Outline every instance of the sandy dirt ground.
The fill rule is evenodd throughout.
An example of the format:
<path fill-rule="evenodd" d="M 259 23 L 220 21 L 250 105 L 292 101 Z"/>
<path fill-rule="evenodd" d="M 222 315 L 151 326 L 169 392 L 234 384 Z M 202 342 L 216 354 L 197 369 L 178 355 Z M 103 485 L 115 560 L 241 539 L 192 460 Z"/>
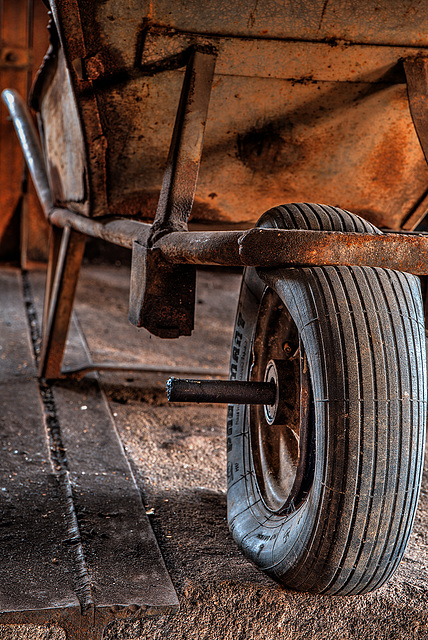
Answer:
<path fill-rule="evenodd" d="M 242 556 L 228 532 L 226 521 L 226 490 L 225 405 L 168 405 L 164 389 L 166 374 L 102 374 L 102 382 L 158 541 L 180 601 L 180 612 L 126 623 L 114 622 L 104 630 L 105 639 L 196 640 L 368 640 L 428 640 L 428 469 L 426 465 L 420 503 L 412 536 L 404 559 L 392 580 L 377 592 L 366 596 L 342 597 L 313 596 L 284 590 L 262 574 Z M 196 330 L 194 336 L 173 341 L 162 341 L 130 326 L 127 320 L 129 270 L 124 267 L 92 266 L 84 268 L 79 286 L 76 309 L 94 360 L 123 360 L 174 366 L 191 366 L 227 370 L 233 323 L 240 280 L 240 274 L 204 271 L 198 273 Z M 0 640 L 52 640 L 63 637 L 63 631 L 53 628 L 0 626 Z"/>

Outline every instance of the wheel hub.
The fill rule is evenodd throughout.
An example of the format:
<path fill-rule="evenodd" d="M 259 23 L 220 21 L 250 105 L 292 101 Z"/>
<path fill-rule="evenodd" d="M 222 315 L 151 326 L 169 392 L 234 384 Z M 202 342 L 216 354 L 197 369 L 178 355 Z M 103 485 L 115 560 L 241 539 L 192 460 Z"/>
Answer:
<path fill-rule="evenodd" d="M 265 370 L 264 381 L 275 385 L 276 389 L 276 397 L 273 405 L 264 404 L 264 414 L 266 421 L 269 425 L 284 424 L 285 416 L 284 406 L 285 400 L 284 396 L 287 394 L 287 386 L 286 377 L 288 368 L 288 364 L 281 360 L 273 359 L 268 362 Z"/>

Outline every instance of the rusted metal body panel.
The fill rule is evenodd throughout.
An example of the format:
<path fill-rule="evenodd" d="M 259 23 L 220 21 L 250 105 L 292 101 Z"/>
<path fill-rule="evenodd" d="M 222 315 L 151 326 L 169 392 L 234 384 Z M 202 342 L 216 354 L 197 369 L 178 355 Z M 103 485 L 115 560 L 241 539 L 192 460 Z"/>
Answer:
<path fill-rule="evenodd" d="M 175 266 L 187 265 L 255 266 L 265 268 L 328 265 L 352 265 L 356 264 L 394 269 L 421 275 L 428 275 L 428 233 L 366 233 L 257 228 L 244 231 L 172 231 L 161 226 L 161 230 L 168 232 L 153 241 L 153 226 L 136 220 L 108 218 L 104 220 L 94 220 L 54 205 L 52 199 L 35 130 L 25 110 L 25 106 L 16 94 L 9 91 L 2 94 L 16 126 L 36 188 L 48 219 L 54 226 L 64 228 L 69 235 L 71 229 L 80 234 L 93 236 L 135 251 L 135 255 L 141 254 L 141 259 L 136 261 L 131 279 L 135 279 L 135 287 L 143 288 L 145 263 L 145 254 L 149 248 L 157 260 L 165 262 L 173 274 Z M 62 264 L 60 252 L 61 233 L 58 229 L 59 236 L 52 245 L 52 263 Z M 53 288 L 53 276 L 48 276 L 48 294 Z M 70 287 L 72 278 L 66 278 Z M 64 253 L 68 242 L 64 241 Z M 70 268 L 73 261 L 69 256 Z"/>
<path fill-rule="evenodd" d="M 57 132 L 56 116 L 47 95 L 40 103 L 56 202 L 92 216 L 130 215 L 151 220 L 155 214 L 181 89 L 183 60 L 190 46 L 216 46 L 218 56 L 192 219 L 218 223 L 254 222 L 265 209 L 282 202 L 307 201 L 340 204 L 379 225 L 399 229 L 418 208 L 426 195 L 428 172 L 409 111 L 405 78 L 400 60 L 419 54 L 428 43 L 428 10 L 417 2 L 395 2 L 379 7 L 371 2 L 265 2 L 255 8 L 251 1 L 231 6 L 222 2 L 211 3 L 127 2 L 125 8 L 119 0 L 89 3 L 78 0 L 55 0 L 52 5 L 82 124 L 87 167 L 82 170 L 80 153 L 70 160 L 67 139 L 48 134 L 51 127 Z M 76 184 L 83 186 L 87 172 L 88 190 L 83 203 L 69 187 L 71 174 Z M 60 157 L 68 157 L 66 172 L 61 165 Z M 57 73 L 65 76 L 60 62 Z"/>
<path fill-rule="evenodd" d="M 129 320 L 156 335 L 171 338 L 192 333 L 194 313 L 195 264 L 248 265 L 270 267 L 323 264 L 361 264 L 401 269 L 420 274 L 426 274 L 425 238 L 375 238 L 336 233 L 318 234 L 279 232 L 277 239 L 269 232 L 199 236 L 186 232 L 188 215 L 217 223 L 254 221 L 268 207 L 288 201 L 329 201 L 357 212 L 382 227 L 413 229 L 426 213 L 428 169 L 421 144 L 427 155 L 424 106 L 428 95 L 423 42 L 409 29 L 407 38 L 390 45 L 368 37 L 363 43 L 338 41 L 334 28 L 330 40 L 319 37 L 303 42 L 299 31 L 291 41 L 288 36 L 248 39 L 230 25 L 229 33 L 209 31 L 178 32 L 172 25 L 156 24 L 155 13 L 144 14 L 142 4 L 89 3 L 78 0 L 52 0 L 51 48 L 35 85 L 32 104 L 39 109 L 48 176 L 44 172 L 37 140 L 22 106 L 10 91 L 3 95 L 16 122 L 21 142 L 47 217 L 55 225 L 94 235 L 133 249 Z M 48 317 L 52 317 L 41 360 L 41 372 L 47 377 L 60 377 L 63 344 L 73 300 L 72 281 L 62 276 L 61 260 L 51 261 L 56 280 L 63 283 L 64 296 L 54 314 L 58 289 L 51 288 Z M 154 226 L 122 219 L 127 216 L 152 219 L 157 202 Z M 293 19 L 293 5 L 281 4 L 283 20 Z M 337 4 L 338 15 L 352 17 L 352 10 Z M 418 14 L 424 25 L 428 19 L 428 10 Z M 204 135 L 204 154 L 196 188 Z M 365 9 L 376 13 L 372 2 L 366 2 Z M 309 7 L 305 7 L 309 25 L 313 16 Z"/>
<path fill-rule="evenodd" d="M 80 130 L 80 123 L 68 70 L 66 66 L 62 49 L 59 49 L 56 71 L 46 91 L 44 98 L 44 110 L 51 116 L 43 129 L 44 133 L 44 144 L 48 152 L 46 160 L 53 190 L 58 201 L 62 202 L 66 201 L 70 203 L 73 209 L 82 213 L 88 213 L 88 209 L 86 204 L 88 187 L 86 180 L 86 162 L 84 145 Z"/>
<path fill-rule="evenodd" d="M 333 39 L 359 43 L 425 46 L 428 42 L 426 27 L 426 4 L 413 0 L 392 0 L 385 2 L 342 0 L 264 0 L 256 4 L 251 0 L 241 0 L 236 3 L 186 1 L 174 2 L 163 0 L 140 2 L 135 0 L 130 4 L 145 6 L 147 13 L 154 22 L 176 29 L 201 33 L 213 33 L 224 36 L 239 35 L 244 37 L 289 39 L 294 38 L 319 41 Z M 103 3 L 104 16 L 112 15 L 120 6 L 120 0 L 111 0 Z"/>

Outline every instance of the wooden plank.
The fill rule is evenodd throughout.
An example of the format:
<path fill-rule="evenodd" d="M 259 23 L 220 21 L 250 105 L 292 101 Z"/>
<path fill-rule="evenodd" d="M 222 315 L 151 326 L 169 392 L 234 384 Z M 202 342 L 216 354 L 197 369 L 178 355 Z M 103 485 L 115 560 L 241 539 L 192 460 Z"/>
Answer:
<path fill-rule="evenodd" d="M 169 611 L 178 606 L 178 601 L 144 509 L 132 472 L 126 459 L 105 398 L 95 377 L 84 388 L 76 386 L 39 387 L 31 351 L 20 274 L 13 270 L 2 270 L 0 274 L 0 442 L 1 452 L 0 475 L 0 622 L 4 624 L 20 623 L 57 624 L 65 628 L 70 637 L 99 638 L 103 627 L 117 616 L 132 620 L 144 615 Z M 86 356 L 82 334 L 74 323 L 68 358 L 74 361 Z M 51 434 L 50 438 L 45 426 L 45 419 Z M 40 388 L 45 402 L 41 402 Z"/>
<path fill-rule="evenodd" d="M 151 612 L 178 607 L 178 601 L 142 503 L 131 468 L 123 450 L 108 403 L 99 385 L 98 375 L 94 374 L 82 382 L 62 382 L 53 388 L 58 420 L 61 426 L 62 443 L 65 449 L 77 513 L 83 514 L 81 532 L 87 565 L 96 588 L 92 593 L 96 610 L 109 609 L 112 605 Z M 69 333 L 64 361 L 65 366 L 73 368 L 92 361 L 82 331 L 75 316 L 73 316 Z M 38 315 L 42 313 L 44 274 L 32 272 L 31 279 Z"/>
<path fill-rule="evenodd" d="M 41 609 L 78 607 L 79 603 L 74 591 L 72 564 L 68 548 L 62 543 L 66 538 L 63 514 L 58 508 L 61 498 L 51 462 L 38 385 L 28 337 L 27 321 L 18 271 L 0 271 L 0 433 L 1 450 L 0 465 L 0 612 L 26 611 Z"/>
<path fill-rule="evenodd" d="M 21 183 L 24 166 L 22 153 L 17 143 L 16 136 L 4 105 L 0 106 L 0 192 L 1 196 L 0 229 L 0 240 L 9 224 L 18 204 L 21 193 Z M 27 8 L 28 0 L 18 0 L 14 2 L 2 2 L 0 6 L 0 23 L 1 49 L 8 48 L 12 50 L 15 46 L 25 50 L 28 46 L 28 33 Z M 2 67 L 0 71 L 0 90 L 9 87 L 13 87 L 23 96 L 27 96 L 28 74 L 28 68 L 8 68 Z"/>
<path fill-rule="evenodd" d="M 21 198 L 24 163 L 20 146 L 4 105 L 1 102 L 0 109 L 0 258 L 9 260 L 18 258 L 19 237 L 19 223 L 13 219 L 15 213 L 24 216 L 21 226 L 22 260 L 34 261 L 46 260 L 48 227 L 32 185 L 30 185 L 27 205 L 21 212 Z M 15 0 L 0 3 L 0 90 L 7 88 L 16 89 L 25 100 L 33 78 L 48 48 L 48 10 L 41 0 Z"/>
<path fill-rule="evenodd" d="M 82 525 L 82 537 L 89 571 L 97 588 L 93 594 L 95 606 L 99 608 L 131 605 L 144 609 L 157 610 L 179 605 L 176 596 L 142 503 L 129 462 L 126 458 L 106 399 L 98 384 L 97 375 L 78 383 L 64 383 L 55 386 L 54 393 L 58 418 L 61 425 L 62 440 L 66 450 L 77 513 L 83 514 Z M 66 361 L 72 367 L 91 360 L 83 336 L 74 316 L 70 331 Z"/>
<path fill-rule="evenodd" d="M 24 269 L 33 262 L 46 262 L 48 254 L 48 245 L 49 227 L 32 183 L 30 179 L 28 186 L 27 202 L 22 211 L 21 226 L 21 265 Z M 32 83 L 48 49 L 49 43 L 47 25 L 49 21 L 48 10 L 42 0 L 33 0 L 32 33 L 29 34 L 33 65 L 31 72 L 31 83 Z"/>

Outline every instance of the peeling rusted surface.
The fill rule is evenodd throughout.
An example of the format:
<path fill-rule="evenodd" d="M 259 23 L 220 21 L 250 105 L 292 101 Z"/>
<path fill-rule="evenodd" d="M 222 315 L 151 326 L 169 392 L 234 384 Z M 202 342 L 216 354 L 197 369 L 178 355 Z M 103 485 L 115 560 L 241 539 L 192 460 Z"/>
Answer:
<path fill-rule="evenodd" d="M 177 338 L 184 335 L 191 335 L 194 327 L 195 294 L 196 290 L 196 268 L 188 264 L 174 265 L 163 256 L 161 251 L 134 242 L 132 254 L 132 261 L 129 306 L 129 320 L 134 326 L 146 328 L 149 332 L 162 338 Z"/>
<path fill-rule="evenodd" d="M 59 40 L 59 50 L 51 52 L 52 56 L 56 54 L 61 62 L 61 49 L 65 55 L 66 64 L 58 65 L 58 71 L 55 75 L 55 80 L 61 87 L 65 94 L 70 94 L 66 100 L 70 105 L 75 102 L 81 126 L 75 128 L 74 137 L 78 145 L 84 147 L 86 168 L 82 170 L 82 163 L 77 154 L 77 158 L 69 157 L 69 173 L 76 175 L 79 184 L 88 182 L 88 187 L 83 197 L 83 203 L 66 190 L 63 194 L 66 204 L 87 215 L 101 215 L 107 212 L 107 188 L 106 163 L 107 143 L 101 123 L 97 99 L 92 87 L 92 80 L 86 77 L 83 62 L 86 56 L 88 47 L 84 38 L 79 3 L 75 0 L 68 0 L 62 3 L 51 3 L 52 11 Z M 43 128 L 49 130 L 51 121 L 56 115 L 56 110 L 42 102 L 41 113 Z M 67 148 L 66 134 L 62 138 L 57 136 L 57 147 Z M 61 173 L 59 179 L 64 182 Z M 42 77 L 39 81 L 44 82 Z"/>
<path fill-rule="evenodd" d="M 426 160 L 428 161 L 428 58 L 420 56 L 407 58 L 404 62 L 404 69 L 406 74 L 408 95 L 410 109 L 415 129 Z M 403 225 L 404 229 L 411 230 L 417 227 L 427 215 L 428 211 L 427 192 L 423 197 Z"/>
<path fill-rule="evenodd" d="M 80 124 L 69 75 L 61 48 L 58 53 L 58 58 L 55 75 L 42 100 L 42 113 L 44 141 L 49 178 L 53 200 L 59 205 L 66 205 L 80 213 L 88 215 L 88 189 L 85 151 L 81 131 Z"/>
<path fill-rule="evenodd" d="M 141 69 L 148 74 L 154 74 L 161 71 L 176 69 L 183 65 L 186 51 L 194 47 L 214 47 L 217 52 L 217 60 L 216 71 L 219 75 L 252 77 L 291 80 L 298 82 L 357 82 L 393 84 L 405 81 L 400 60 L 420 54 L 421 49 L 414 47 L 381 47 L 374 45 L 361 45 L 355 46 L 345 41 L 300 41 L 296 32 L 292 40 L 253 39 L 234 37 L 223 37 L 182 32 L 149 24 L 145 31 L 141 62 Z"/>
<path fill-rule="evenodd" d="M 216 231 L 212 232 L 189 232 L 185 233 L 181 232 L 171 234 L 162 238 L 157 241 L 156 246 L 162 253 L 165 258 L 170 262 L 179 264 L 183 263 L 198 264 L 205 264 L 231 266 L 240 266 L 243 264 L 239 254 L 239 242 L 245 232 L 239 231 Z M 262 252 L 264 247 L 259 247 Z"/>
<path fill-rule="evenodd" d="M 169 153 L 155 218 L 148 239 L 133 244 L 129 320 L 138 327 L 144 327 L 152 333 L 161 337 L 172 338 L 182 335 L 191 335 L 194 325 L 196 274 L 195 268 L 181 265 L 172 269 L 170 262 L 164 260 L 159 250 L 153 248 L 157 240 L 177 231 L 187 231 L 187 224 L 192 208 L 202 152 L 204 134 L 215 64 L 215 53 L 195 50 L 191 54 L 187 65 Z"/>
<path fill-rule="evenodd" d="M 404 68 L 406 74 L 410 108 L 412 117 L 421 146 L 428 160 L 428 113 L 427 109 L 428 101 L 428 57 L 420 55 L 418 56 L 404 60 Z"/>
<path fill-rule="evenodd" d="M 274 0 L 257 3 L 252 0 L 243 0 L 237 4 L 218 2 L 200 3 L 196 0 L 191 0 L 184 3 L 172 3 L 168 0 L 145 1 L 145 8 L 151 7 L 152 18 L 162 25 L 182 31 L 194 31 L 204 34 L 214 33 L 222 36 L 237 35 L 253 38 L 295 38 L 297 33 L 302 40 L 326 40 L 334 43 L 342 40 L 357 43 L 365 43 L 425 46 L 428 42 L 428 24 L 425 4 L 414 0 L 394 0 L 384 3 L 363 0 L 357 3 L 346 0 L 300 0 L 299 2 Z M 108 0 L 105 12 L 109 11 L 118 6 L 117 0 Z"/>
<path fill-rule="evenodd" d="M 298 230 L 273 231 L 262 229 L 254 229 L 244 233 L 239 240 L 241 261 L 245 264 L 262 267 L 336 265 L 356 265 L 387 268 L 412 273 L 416 275 L 428 274 L 428 235 L 383 234 L 379 235 L 352 233 Z"/>

